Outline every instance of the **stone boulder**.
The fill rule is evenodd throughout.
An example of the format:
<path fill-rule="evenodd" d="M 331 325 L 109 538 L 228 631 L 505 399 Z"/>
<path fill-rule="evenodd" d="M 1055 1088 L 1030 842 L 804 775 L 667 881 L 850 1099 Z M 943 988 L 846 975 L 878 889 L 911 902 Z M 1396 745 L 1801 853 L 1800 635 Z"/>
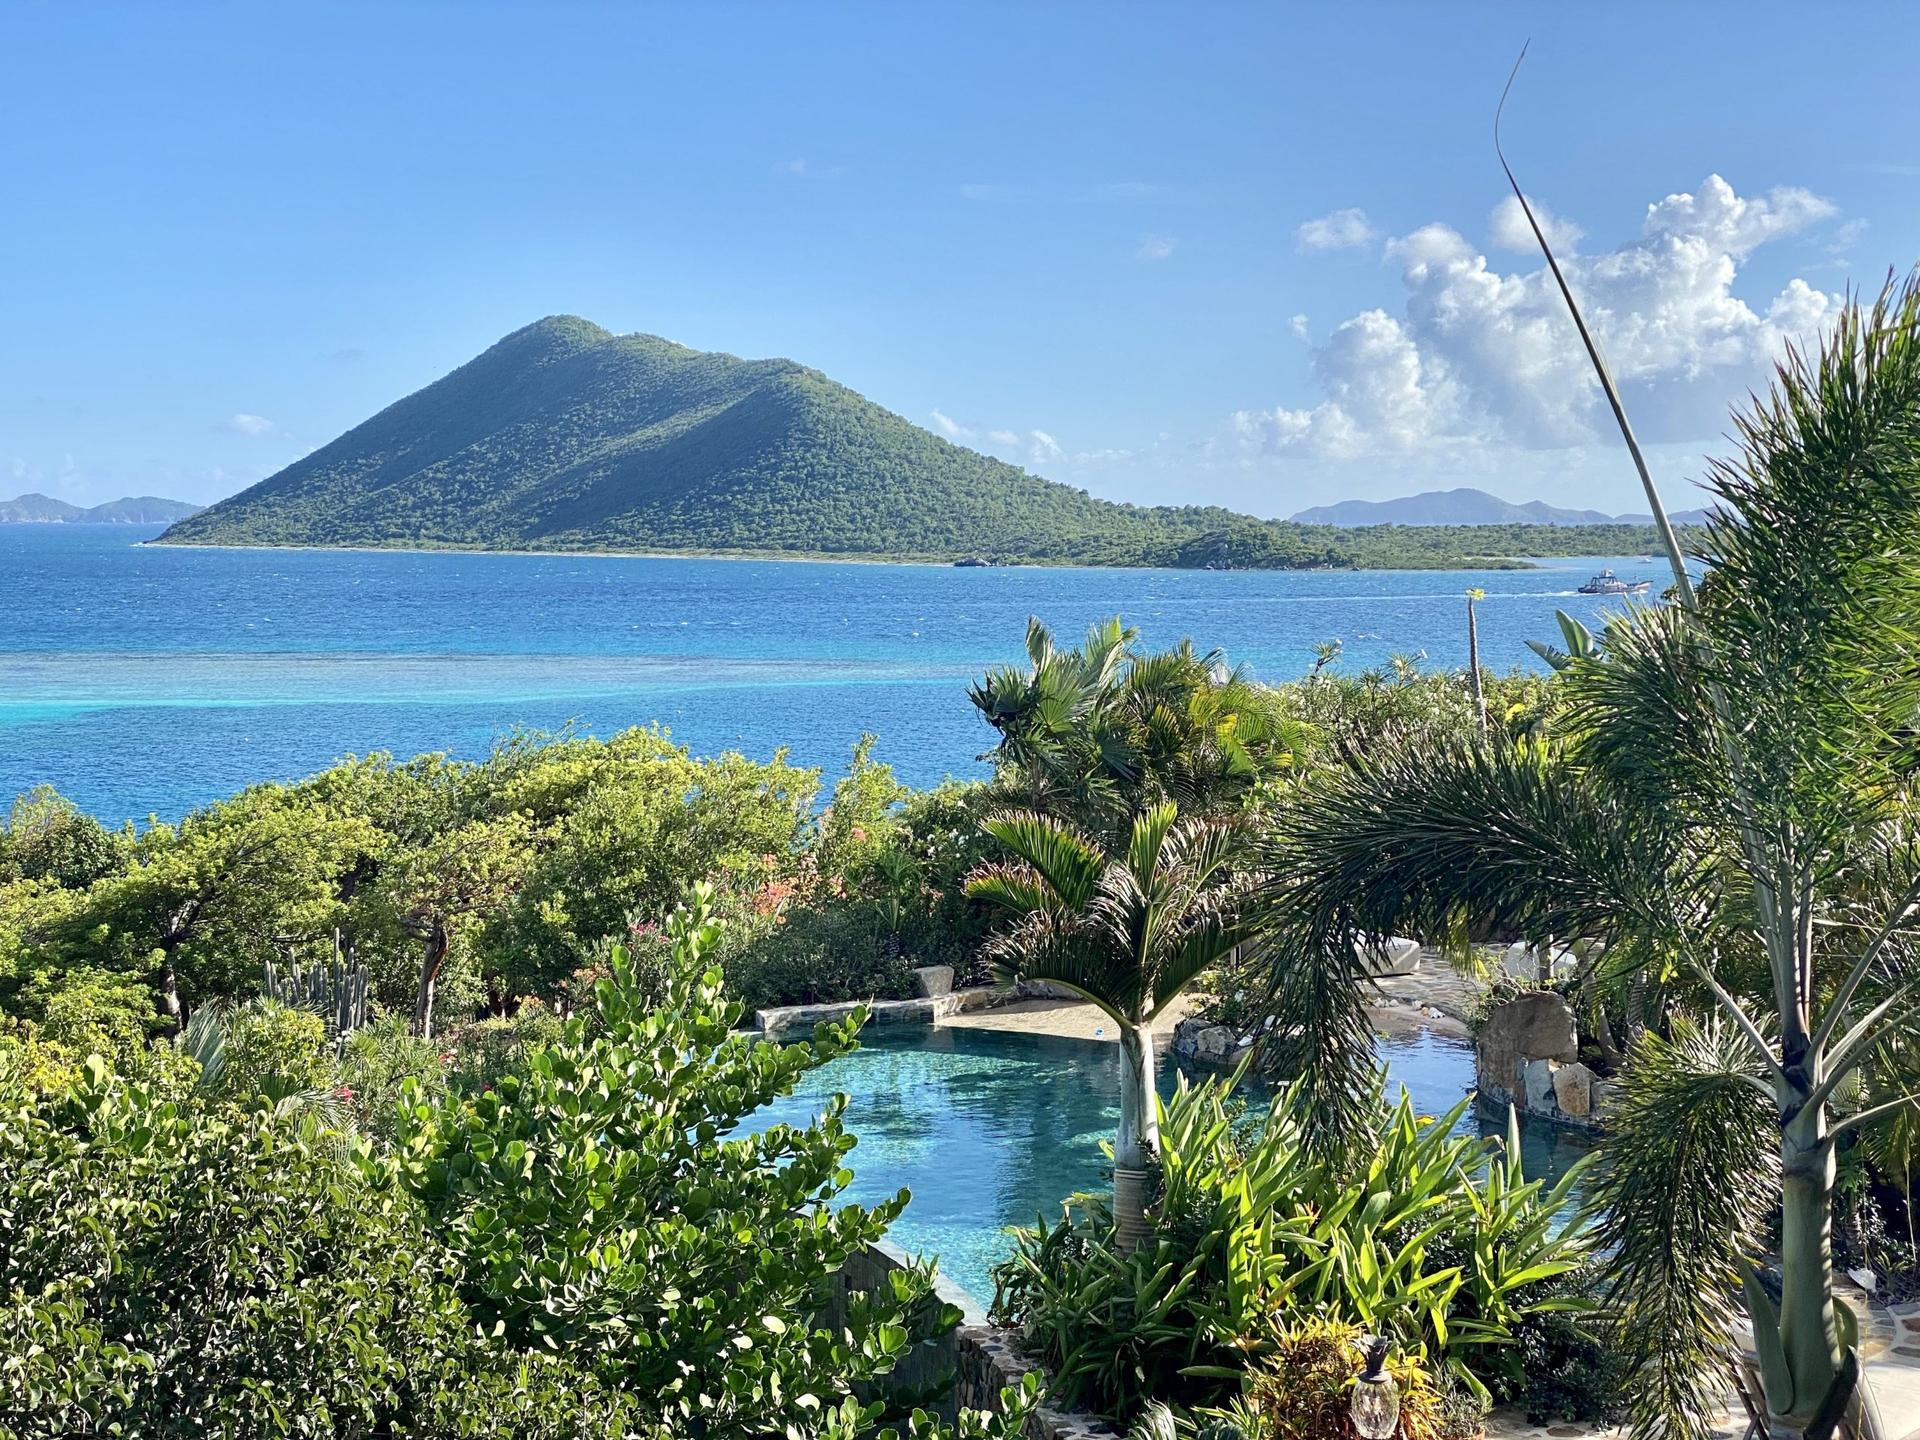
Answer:
<path fill-rule="evenodd" d="M 1194 1058 L 1201 1063 L 1216 1064 L 1224 1062 L 1236 1048 L 1236 1038 L 1231 1028 L 1224 1025 L 1213 1025 L 1200 1030 L 1193 1038 Z"/>
<path fill-rule="evenodd" d="M 1555 1106 L 1557 1062 L 1546 1059 L 1531 1059 L 1524 1062 L 1523 1079 L 1526 1110 L 1536 1113 L 1550 1114 Z"/>
<path fill-rule="evenodd" d="M 1595 1076 L 1584 1063 L 1575 1062 L 1558 1068 L 1553 1077 L 1553 1088 L 1555 1101 L 1560 1111 L 1568 1117 L 1585 1120 L 1592 1112 L 1592 1094 Z"/>
<path fill-rule="evenodd" d="M 1411 975 L 1418 972 L 1421 960 L 1420 946 L 1417 940 L 1403 937 L 1388 937 L 1375 943 L 1355 941 L 1356 951 L 1369 973 L 1378 976 L 1400 976 Z"/>
<path fill-rule="evenodd" d="M 916 994 L 924 998 L 936 998 L 950 994 L 953 988 L 954 968 L 949 965 L 928 965 L 914 968 Z"/>
<path fill-rule="evenodd" d="M 1528 1061 L 1543 1060 L 1570 1063 L 1578 1058 L 1578 1039 L 1573 1013 L 1561 996 L 1549 991 L 1529 991 L 1491 1010 L 1476 1036 L 1476 1080 L 1482 1096 L 1497 1104 L 1522 1103 L 1526 1092 L 1525 1067 Z"/>

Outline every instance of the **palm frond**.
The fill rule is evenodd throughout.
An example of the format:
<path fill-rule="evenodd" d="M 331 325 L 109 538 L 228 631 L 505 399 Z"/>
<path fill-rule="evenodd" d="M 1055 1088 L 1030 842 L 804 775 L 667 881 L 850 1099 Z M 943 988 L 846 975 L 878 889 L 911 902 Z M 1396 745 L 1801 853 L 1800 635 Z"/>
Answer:
<path fill-rule="evenodd" d="M 1611 1257 L 1607 1273 L 1616 1340 L 1636 1367 L 1635 1437 L 1708 1437 L 1722 1398 L 1714 1361 L 1725 1354 L 1744 1269 L 1763 1249 L 1762 1227 L 1779 1194 L 1776 1131 L 1767 1090 L 1740 1035 L 1716 1020 L 1702 1027 L 1680 1016 L 1669 1040 L 1649 1032 L 1630 1052 L 1619 1108 L 1613 1113 L 1593 1196 L 1601 1215 L 1596 1242 Z"/>
<path fill-rule="evenodd" d="M 1103 865 L 1103 857 L 1091 841 L 1074 829 L 1035 811 L 1015 811 L 992 817 L 985 822 L 983 828 L 1033 871 L 1063 906 L 1069 909 L 1082 909 L 1091 899 Z"/>

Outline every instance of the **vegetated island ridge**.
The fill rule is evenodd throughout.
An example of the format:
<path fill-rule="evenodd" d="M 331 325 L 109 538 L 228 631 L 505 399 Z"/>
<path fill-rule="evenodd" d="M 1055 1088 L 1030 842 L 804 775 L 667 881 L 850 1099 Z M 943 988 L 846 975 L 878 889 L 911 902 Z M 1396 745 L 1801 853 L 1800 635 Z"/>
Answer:
<path fill-rule="evenodd" d="M 1343 528 L 1258 519 L 1213 506 L 1145 507 L 1107 501 L 944 440 L 791 359 L 748 361 L 642 334 L 616 335 L 579 317 L 553 316 L 516 331 L 461 367 L 256 485 L 170 526 L 157 543 L 222 545 L 761 555 L 850 559 L 1212 568 L 1521 568 L 1527 556 L 1641 552 L 1655 543 L 1650 527 L 1541 525 Z"/>
<path fill-rule="evenodd" d="M 140 524 L 171 523 L 196 514 L 204 507 L 186 502 L 151 496 L 125 497 L 89 507 L 80 506 L 38 493 L 27 493 L 10 500 L 0 500 L 0 523 L 117 523 Z"/>

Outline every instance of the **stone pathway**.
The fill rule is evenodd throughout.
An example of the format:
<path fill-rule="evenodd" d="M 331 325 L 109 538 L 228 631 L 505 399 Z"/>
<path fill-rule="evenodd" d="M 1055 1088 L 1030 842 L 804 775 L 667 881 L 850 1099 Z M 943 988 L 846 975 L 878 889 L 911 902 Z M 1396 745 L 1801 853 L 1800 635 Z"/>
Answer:
<path fill-rule="evenodd" d="M 1117 1029 L 1111 1018 L 1090 1003 L 1070 999 L 1033 998 L 941 1017 L 936 1023 L 944 1027 L 985 1029 L 1117 1042 Z M 1155 1035 L 1170 1031 L 1191 1011 L 1199 996 L 1180 996 L 1155 1020 Z"/>

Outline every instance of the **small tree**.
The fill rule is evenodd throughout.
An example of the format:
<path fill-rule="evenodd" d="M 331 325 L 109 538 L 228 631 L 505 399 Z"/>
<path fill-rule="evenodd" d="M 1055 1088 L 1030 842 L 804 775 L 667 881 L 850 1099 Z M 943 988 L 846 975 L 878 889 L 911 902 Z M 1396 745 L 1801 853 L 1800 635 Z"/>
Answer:
<path fill-rule="evenodd" d="M 1004 982 L 1030 978 L 1064 986 L 1097 1006 L 1116 1023 L 1122 1062 L 1120 1120 L 1114 1147 L 1114 1218 L 1122 1246 L 1131 1250 L 1148 1235 L 1144 1204 L 1157 1141 L 1152 1022 L 1205 969 L 1228 956 L 1242 939 L 1242 885 L 1231 868 L 1233 831 L 1221 821 L 1179 820 L 1176 805 L 1167 801 L 1135 817 L 1124 849 L 1109 855 L 1089 835 L 1034 812 L 1014 813 L 987 822 L 987 829 L 1017 859 L 984 867 L 969 881 L 969 892 L 1004 911 L 1012 922 L 987 941 L 986 953 Z"/>

